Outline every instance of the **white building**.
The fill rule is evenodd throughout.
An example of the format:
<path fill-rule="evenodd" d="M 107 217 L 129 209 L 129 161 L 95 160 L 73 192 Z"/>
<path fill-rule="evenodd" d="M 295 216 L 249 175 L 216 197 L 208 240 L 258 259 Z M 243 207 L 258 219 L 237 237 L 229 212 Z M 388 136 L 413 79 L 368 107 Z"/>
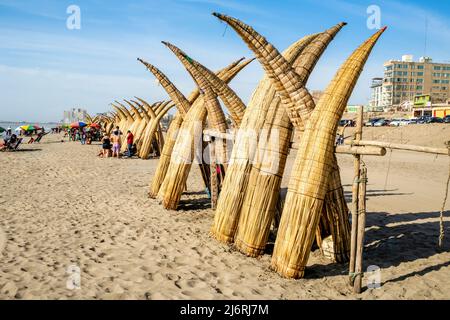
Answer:
<path fill-rule="evenodd" d="M 87 117 L 87 112 L 85 109 L 77 108 L 73 108 L 71 109 L 63 112 L 63 123 L 70 123 L 80 121 L 85 122 Z"/>
<path fill-rule="evenodd" d="M 383 78 L 374 78 L 372 79 L 371 90 L 371 97 L 369 105 L 370 109 L 374 111 L 382 111 L 385 105 L 385 103 L 383 93 Z"/>

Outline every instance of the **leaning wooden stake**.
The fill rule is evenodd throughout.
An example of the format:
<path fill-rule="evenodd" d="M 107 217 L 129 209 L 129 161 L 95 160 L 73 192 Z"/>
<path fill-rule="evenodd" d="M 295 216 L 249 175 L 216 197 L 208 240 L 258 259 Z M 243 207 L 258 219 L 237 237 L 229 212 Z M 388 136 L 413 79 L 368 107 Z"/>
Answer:
<path fill-rule="evenodd" d="M 349 270 L 350 280 L 350 284 L 353 285 L 354 276 L 355 270 L 355 263 L 356 255 L 357 241 L 358 219 L 357 220 L 358 212 L 358 198 L 360 178 L 360 166 L 361 156 L 358 154 L 354 154 L 354 176 L 352 190 L 352 209 L 351 239 L 350 260 Z M 356 128 L 354 136 L 354 140 L 361 140 L 362 134 L 363 108 L 359 107 L 358 111 Z"/>
<path fill-rule="evenodd" d="M 359 194 L 358 205 L 358 217 L 357 215 L 358 222 L 357 245 L 356 256 L 355 271 L 352 277 L 354 280 L 354 293 L 361 293 L 363 272 L 363 260 L 364 238 L 365 234 L 366 212 L 366 196 L 367 174 L 367 168 L 363 165 L 360 172 Z"/>
<path fill-rule="evenodd" d="M 216 159 L 215 142 L 215 137 L 210 137 L 209 147 L 210 159 L 210 164 L 211 176 L 210 180 L 211 190 L 211 207 L 212 209 L 216 209 L 217 205 L 217 201 L 219 192 L 219 184 L 217 172 L 217 163 Z"/>

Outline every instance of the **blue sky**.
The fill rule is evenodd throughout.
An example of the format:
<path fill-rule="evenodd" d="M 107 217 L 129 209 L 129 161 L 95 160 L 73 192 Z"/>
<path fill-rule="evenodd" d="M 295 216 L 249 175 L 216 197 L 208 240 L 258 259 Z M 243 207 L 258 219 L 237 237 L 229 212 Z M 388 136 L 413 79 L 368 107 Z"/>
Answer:
<path fill-rule="evenodd" d="M 341 21 L 348 23 L 328 48 L 306 86 L 312 90 L 324 89 L 346 57 L 374 31 L 367 28 L 367 6 L 378 5 L 381 10 L 381 23 L 389 27 L 376 46 L 350 100 L 352 104 L 368 103 L 370 78 L 383 74 L 383 62 L 390 59 L 400 59 L 402 54 L 413 54 L 416 60 L 425 53 L 425 20 L 428 19 L 428 37 L 426 53 L 436 61 L 450 61 L 450 1 L 367 1 L 337 0 L 318 1 L 314 0 L 259 1 L 211 0 L 132 0 L 128 1 L 84 0 L 0 0 L 0 120 L 57 121 L 61 119 L 63 110 L 73 107 L 84 107 L 91 113 L 109 110 L 108 104 L 116 99 L 128 98 L 137 95 L 149 101 L 158 101 L 168 98 L 163 89 L 155 83 L 154 79 L 135 58 L 141 57 L 157 66 L 187 95 L 195 85 L 177 60 L 161 43 L 162 39 L 178 46 L 211 69 L 221 68 L 236 58 L 253 56 L 238 36 L 210 13 L 216 11 L 234 16 L 249 24 L 266 37 L 281 51 L 304 35 L 321 31 Z M 246 103 L 263 74 L 259 64 L 255 61 L 230 84 Z M 70 30 L 66 28 L 67 7 L 73 4 L 81 8 L 81 30 Z"/>

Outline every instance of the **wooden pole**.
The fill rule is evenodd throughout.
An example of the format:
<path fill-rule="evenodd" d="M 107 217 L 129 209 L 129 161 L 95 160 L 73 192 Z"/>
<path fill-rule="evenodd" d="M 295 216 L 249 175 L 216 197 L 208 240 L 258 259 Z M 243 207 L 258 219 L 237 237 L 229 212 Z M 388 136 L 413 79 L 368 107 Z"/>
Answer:
<path fill-rule="evenodd" d="M 337 146 L 336 146 L 335 150 L 337 154 L 343 154 L 362 155 L 383 156 L 386 154 L 386 148 L 382 147 L 370 146 L 359 146 L 343 145 L 339 145 Z"/>
<path fill-rule="evenodd" d="M 362 140 L 356 139 L 352 141 L 345 141 L 345 144 L 355 146 L 374 146 L 392 149 L 421 152 L 428 153 L 436 154 L 449 155 L 448 148 L 435 148 L 420 146 L 413 145 L 399 144 L 392 143 L 380 141 L 376 141 Z"/>
<path fill-rule="evenodd" d="M 363 261 L 364 239 L 365 234 L 366 214 L 366 198 L 367 176 L 367 168 L 363 165 L 360 173 L 360 177 L 358 207 L 358 225 L 357 242 L 356 259 L 354 277 L 354 292 L 360 294 L 362 286 L 363 266 Z"/>
<path fill-rule="evenodd" d="M 218 185 L 217 166 L 215 150 L 215 138 L 211 136 L 211 140 L 209 144 L 210 160 L 210 170 L 211 200 L 211 205 L 212 209 L 216 209 L 219 190 Z"/>
<path fill-rule="evenodd" d="M 352 215 L 351 238 L 350 263 L 349 266 L 349 280 L 351 285 L 353 285 L 354 276 L 355 270 L 356 250 L 357 246 L 357 239 L 358 221 L 357 217 L 358 213 L 358 195 L 359 191 L 360 171 L 360 166 L 361 156 L 358 154 L 354 154 L 354 176 L 352 190 Z M 363 114 L 363 108 L 362 106 L 358 108 L 356 128 L 354 135 L 354 140 L 361 140 L 362 136 Z"/>

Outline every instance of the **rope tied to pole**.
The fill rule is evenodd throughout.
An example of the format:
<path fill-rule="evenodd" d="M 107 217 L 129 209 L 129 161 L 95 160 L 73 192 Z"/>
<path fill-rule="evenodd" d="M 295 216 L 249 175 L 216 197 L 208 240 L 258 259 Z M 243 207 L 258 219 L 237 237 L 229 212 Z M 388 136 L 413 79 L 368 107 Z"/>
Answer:
<path fill-rule="evenodd" d="M 362 272 L 349 272 L 349 276 L 352 283 L 354 282 L 355 278 L 359 275 L 360 275 L 362 279 L 364 277 L 364 273 Z"/>

